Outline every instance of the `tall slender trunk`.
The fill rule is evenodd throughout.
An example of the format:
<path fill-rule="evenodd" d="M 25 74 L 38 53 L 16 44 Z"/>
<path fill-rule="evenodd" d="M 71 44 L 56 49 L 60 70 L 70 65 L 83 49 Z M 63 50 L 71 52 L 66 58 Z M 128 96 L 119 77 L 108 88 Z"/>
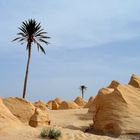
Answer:
<path fill-rule="evenodd" d="M 25 78 L 24 83 L 23 94 L 23 98 L 25 98 L 26 94 L 27 81 L 28 77 L 29 66 L 30 62 L 31 52 L 31 44 L 29 45 L 28 54 L 28 58 L 26 68 Z"/>
<path fill-rule="evenodd" d="M 84 90 L 82 88 L 82 99 L 84 99 Z"/>

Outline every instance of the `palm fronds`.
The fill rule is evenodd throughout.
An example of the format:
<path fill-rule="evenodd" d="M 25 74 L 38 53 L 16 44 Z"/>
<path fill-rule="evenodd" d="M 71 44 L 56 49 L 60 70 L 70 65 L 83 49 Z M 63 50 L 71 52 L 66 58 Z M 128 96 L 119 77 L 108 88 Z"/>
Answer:
<path fill-rule="evenodd" d="M 18 41 L 22 43 L 20 44 L 27 43 L 27 50 L 29 49 L 28 45 L 33 43 L 36 44 L 36 45 L 39 51 L 40 49 L 45 55 L 45 50 L 40 43 L 43 43 L 47 45 L 50 43 L 47 40 L 51 37 L 46 36 L 47 32 L 43 32 L 45 31 L 41 28 L 41 24 L 36 22 L 36 20 L 34 19 L 30 19 L 27 21 L 22 22 L 21 28 L 20 26 L 19 28 L 20 32 L 18 33 L 17 34 L 18 37 L 11 41 Z"/>

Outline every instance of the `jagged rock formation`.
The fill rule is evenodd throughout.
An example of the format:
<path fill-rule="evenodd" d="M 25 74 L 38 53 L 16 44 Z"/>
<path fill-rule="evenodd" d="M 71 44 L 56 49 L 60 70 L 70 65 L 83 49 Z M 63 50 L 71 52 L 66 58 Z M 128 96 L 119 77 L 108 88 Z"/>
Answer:
<path fill-rule="evenodd" d="M 41 108 L 36 108 L 34 113 L 30 119 L 29 124 L 30 126 L 35 127 L 49 125 L 50 123 L 49 117 L 47 112 L 40 109 Z"/>
<path fill-rule="evenodd" d="M 78 96 L 80 97 L 78 97 L 73 101 L 79 106 L 84 106 L 86 103 L 87 102 L 83 100 L 82 97 Z"/>
<path fill-rule="evenodd" d="M 115 80 L 114 79 L 108 87 L 109 88 L 113 88 L 113 89 L 118 87 L 120 84 L 118 81 Z"/>
<path fill-rule="evenodd" d="M 57 97 L 57 98 L 54 99 L 55 102 L 56 100 L 56 102 L 59 106 L 62 102 L 61 99 Z"/>
<path fill-rule="evenodd" d="M 41 109 L 42 110 L 47 110 L 48 109 L 46 103 L 40 100 L 36 102 L 35 101 L 34 106 Z"/>
<path fill-rule="evenodd" d="M 94 123 L 94 128 L 98 130 L 102 131 L 105 133 L 123 134 L 126 133 L 140 133 L 140 89 L 139 82 L 140 84 L 140 79 L 138 76 L 132 75 L 129 85 L 122 85 L 117 82 L 113 81 L 111 85 L 107 88 L 100 89 L 95 99 L 94 106 L 94 112 L 95 114 L 93 119 Z"/>
<path fill-rule="evenodd" d="M 76 109 L 80 108 L 75 102 L 71 101 L 63 101 L 59 107 L 58 109 Z"/>
<path fill-rule="evenodd" d="M 21 121 L 24 123 L 27 123 L 27 125 L 29 121 L 35 110 L 35 108 L 33 104 L 32 103 L 21 98 L 15 97 L 16 98 L 12 97 L 7 98 L 3 99 L 3 102 L 7 108 L 11 111 L 11 113 L 15 116 Z"/>
<path fill-rule="evenodd" d="M 140 79 L 139 81 L 140 77 L 135 75 L 136 74 L 133 74 L 128 84 L 133 86 L 137 88 L 140 88 Z"/>
<path fill-rule="evenodd" d="M 104 92 L 105 90 L 104 94 L 105 94 L 114 90 L 114 88 L 118 88 L 117 87 L 120 83 L 117 81 L 113 80 L 109 86 L 105 89 L 104 87 Z M 96 101 L 98 94 L 97 95 L 92 102 L 92 103 L 89 108 L 88 111 L 89 113 L 93 113 L 93 115 L 95 115 L 96 109 Z"/>
<path fill-rule="evenodd" d="M 91 97 L 90 97 L 88 101 L 85 105 L 84 108 L 88 108 L 91 107 L 94 101 L 95 97 L 93 96 Z"/>
<path fill-rule="evenodd" d="M 17 126 L 21 125 L 21 123 L 18 119 L 18 118 L 15 117 L 3 103 L 2 98 L 0 98 L 0 131 L 1 131 L 6 128 L 10 128 L 8 129 L 19 127 Z"/>
<path fill-rule="evenodd" d="M 49 102 L 48 100 L 47 107 L 48 105 L 48 109 L 52 109 L 52 101 L 54 100 L 50 100 Z"/>
<path fill-rule="evenodd" d="M 59 104 L 54 100 L 53 102 L 52 100 L 52 110 L 57 110 L 59 108 Z"/>

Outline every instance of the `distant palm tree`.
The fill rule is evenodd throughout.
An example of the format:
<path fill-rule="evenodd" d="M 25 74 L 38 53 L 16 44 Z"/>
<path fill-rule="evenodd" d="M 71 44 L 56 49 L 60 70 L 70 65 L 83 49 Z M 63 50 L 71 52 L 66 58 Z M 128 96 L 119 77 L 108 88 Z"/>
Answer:
<path fill-rule="evenodd" d="M 82 98 L 84 98 L 84 91 L 88 88 L 84 85 L 81 85 L 80 88 L 82 94 Z"/>
<path fill-rule="evenodd" d="M 19 36 L 12 41 L 14 41 L 18 40 L 17 41 L 21 42 L 21 44 L 27 43 L 26 44 L 26 48 L 28 52 L 28 57 L 26 69 L 24 84 L 23 91 L 23 97 L 24 99 L 26 95 L 26 91 L 28 75 L 30 61 L 32 45 L 34 43 L 37 47 L 39 52 L 40 49 L 44 54 L 46 54 L 44 49 L 39 42 L 45 43 L 47 46 L 48 44 L 47 38 L 48 39 L 51 37 L 46 36 L 46 32 L 44 32 L 44 31 L 41 27 L 40 23 L 37 23 L 35 19 L 30 19 L 27 21 L 22 22 L 21 28 L 20 26 L 19 28 L 20 32 L 16 34 Z"/>

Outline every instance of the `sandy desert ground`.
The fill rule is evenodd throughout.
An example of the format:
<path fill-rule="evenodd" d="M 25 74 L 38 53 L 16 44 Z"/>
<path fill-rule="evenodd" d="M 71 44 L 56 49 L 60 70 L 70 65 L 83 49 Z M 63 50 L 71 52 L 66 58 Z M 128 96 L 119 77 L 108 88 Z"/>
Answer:
<path fill-rule="evenodd" d="M 48 111 L 51 121 L 51 125 L 47 127 L 55 127 L 61 130 L 62 134 L 62 136 L 58 139 L 61 140 L 115 140 L 123 139 L 122 140 L 128 139 L 132 139 L 131 138 L 127 136 L 120 138 L 116 138 L 105 136 L 96 135 L 94 134 L 84 133 L 84 130 L 90 125 L 88 124 L 92 124 L 92 114 L 87 114 L 87 109 L 73 109 L 69 110 L 50 110 Z M 14 129 L 7 128 L 2 131 L 0 131 L 0 140 L 41 140 L 40 133 L 43 127 L 34 128 L 29 126 L 21 125 Z"/>

